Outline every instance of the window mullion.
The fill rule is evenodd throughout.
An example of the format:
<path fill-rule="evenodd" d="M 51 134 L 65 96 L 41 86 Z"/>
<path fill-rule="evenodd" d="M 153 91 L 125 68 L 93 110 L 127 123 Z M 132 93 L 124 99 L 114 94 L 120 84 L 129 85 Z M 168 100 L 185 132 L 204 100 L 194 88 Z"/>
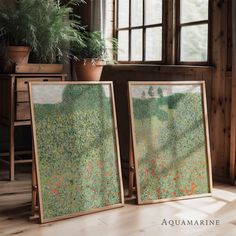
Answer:
<path fill-rule="evenodd" d="M 201 21 L 196 21 L 184 23 L 180 24 L 180 27 L 190 26 L 195 25 L 208 24 L 208 20 L 203 20 Z"/>
<path fill-rule="evenodd" d="M 129 0 L 129 53 L 128 54 L 129 58 L 128 59 L 130 63 L 131 59 L 131 17 L 132 11 L 131 13 L 132 6 L 131 8 L 132 0 Z"/>
<path fill-rule="evenodd" d="M 124 27 L 123 25 L 118 26 L 119 14 L 119 9 L 117 9 L 117 25 L 116 32 L 118 33 L 122 31 L 127 31 L 128 41 L 126 45 L 127 58 L 127 62 L 131 63 L 132 61 L 134 64 L 137 56 L 139 60 L 135 62 L 141 62 L 145 63 L 145 61 L 149 60 L 149 57 L 155 57 L 155 55 L 151 55 L 155 52 L 149 51 L 155 48 L 155 50 L 157 55 L 159 52 L 159 50 L 156 51 L 155 41 L 159 42 L 160 32 L 156 28 L 161 27 L 162 31 L 163 31 L 163 18 L 161 23 L 155 23 L 155 21 L 150 20 L 150 24 L 145 25 L 145 20 L 148 16 L 146 11 L 148 2 L 145 0 L 141 0 L 142 8 L 142 20 L 141 24 L 136 26 L 132 26 L 132 19 L 134 16 L 132 10 L 135 8 L 131 6 L 136 3 L 132 0 L 126 0 L 128 4 L 125 4 L 124 7 L 128 5 L 128 9 L 123 9 L 128 11 L 129 16 L 128 17 L 128 25 Z M 132 37 L 133 37 L 137 37 L 137 40 L 142 40 L 142 44 L 135 42 L 136 38 L 133 38 L 132 42 Z M 148 37 L 151 41 L 151 44 L 147 44 Z M 162 8 L 162 17 L 164 17 L 164 13 Z M 122 46 L 124 40 L 120 40 Z M 158 36 L 156 36 L 156 30 L 158 31 Z M 122 9 L 120 9 L 120 13 L 122 14 Z M 153 33 L 151 28 L 155 29 Z M 138 49 L 137 43 L 140 45 Z M 163 61 L 161 58 L 159 62 Z M 162 39 L 162 44 L 164 40 L 163 38 Z M 124 60 L 119 62 L 125 62 Z M 163 37 L 163 32 L 162 32 L 162 38 Z M 150 61 L 155 62 L 151 59 Z M 135 45 L 132 45 L 133 42 Z M 137 9 L 141 10 L 140 8 Z M 163 6 L 163 0 L 162 3 Z M 134 61 L 131 60 L 134 59 Z M 163 44 L 162 47 L 163 49 Z M 137 53 L 136 51 L 137 48 Z M 141 51 L 142 48 L 142 53 Z M 163 57 L 163 52 L 162 55 Z"/>
<path fill-rule="evenodd" d="M 145 61 L 146 60 L 145 56 L 146 58 L 146 28 L 144 27 L 145 25 L 145 0 L 143 0 L 143 33 L 142 31 L 143 35 L 143 48 L 142 53 L 143 53 L 142 57 L 142 61 Z"/>

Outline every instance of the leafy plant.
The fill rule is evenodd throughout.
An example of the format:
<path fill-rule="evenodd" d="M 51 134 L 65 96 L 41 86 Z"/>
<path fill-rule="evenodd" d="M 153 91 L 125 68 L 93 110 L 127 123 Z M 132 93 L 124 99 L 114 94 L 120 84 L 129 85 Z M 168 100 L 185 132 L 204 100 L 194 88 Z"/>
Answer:
<path fill-rule="evenodd" d="M 78 44 L 76 43 L 72 44 L 72 54 L 76 60 L 101 60 L 110 61 L 109 58 L 110 57 L 109 53 L 112 53 L 113 55 L 117 53 L 118 47 L 117 40 L 114 38 L 109 39 L 105 39 L 100 31 L 94 31 L 92 32 L 84 31 L 80 33 L 83 41 L 83 44 Z M 109 45 L 110 43 L 110 47 L 109 49 Z"/>
<path fill-rule="evenodd" d="M 37 41 L 35 35 L 35 26 L 32 22 L 33 17 L 32 10 L 33 10 L 31 4 L 27 4 L 31 2 L 31 1 L 24 0 L 17 4 L 14 8 L 12 5 L 11 8 L 8 4 L 4 4 L 0 9 L 0 18 L 1 42 L 4 42 L 9 45 L 22 46 L 29 46 L 33 49 L 35 49 L 37 44 Z"/>
<path fill-rule="evenodd" d="M 55 1 L 53 0 L 22 0 L 14 7 L 5 6 L 0 9 L 0 29 L 7 34 L 7 43 L 13 45 L 26 45 L 31 47 L 34 54 L 34 59 L 36 62 L 51 63 L 62 59 L 63 55 L 70 55 L 69 45 L 72 41 L 77 43 L 75 44 L 82 45 L 82 39 L 80 33 L 82 28 L 80 22 L 80 17 L 73 13 L 72 6 L 86 2 L 83 0 L 71 0 L 65 5 L 62 4 L 60 0 Z"/>
<path fill-rule="evenodd" d="M 70 54 L 70 43 L 73 42 L 79 45 L 83 43 L 80 32 L 82 28 L 80 22 L 80 17 L 73 13 L 73 8 L 69 6 L 85 2 L 82 0 L 75 0 L 69 1 L 66 5 L 62 5 L 60 1 L 55 2 L 55 1 L 42 0 L 40 1 L 34 1 L 35 5 L 36 12 L 34 19 L 35 24 L 38 24 L 37 27 L 36 37 L 38 42 L 37 50 L 35 50 L 36 57 L 39 61 L 44 62 L 53 62 L 56 58 L 60 60 L 64 55 L 69 56 Z"/>

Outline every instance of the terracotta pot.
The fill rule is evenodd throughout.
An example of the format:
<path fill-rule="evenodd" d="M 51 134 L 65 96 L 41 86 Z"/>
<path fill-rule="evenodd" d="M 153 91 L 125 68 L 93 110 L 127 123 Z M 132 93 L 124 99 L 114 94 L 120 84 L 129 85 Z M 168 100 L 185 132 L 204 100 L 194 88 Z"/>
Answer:
<path fill-rule="evenodd" d="M 19 64 L 26 64 L 28 63 L 29 55 L 31 50 L 30 47 L 20 46 L 8 46 L 6 51 L 6 55 L 9 60 L 14 63 Z"/>
<path fill-rule="evenodd" d="M 85 60 L 83 61 L 78 61 L 74 62 L 76 75 L 77 75 L 77 80 L 84 81 L 99 81 L 101 76 L 104 64 L 105 63 L 101 60 L 95 60 L 93 61 L 89 60 Z"/>

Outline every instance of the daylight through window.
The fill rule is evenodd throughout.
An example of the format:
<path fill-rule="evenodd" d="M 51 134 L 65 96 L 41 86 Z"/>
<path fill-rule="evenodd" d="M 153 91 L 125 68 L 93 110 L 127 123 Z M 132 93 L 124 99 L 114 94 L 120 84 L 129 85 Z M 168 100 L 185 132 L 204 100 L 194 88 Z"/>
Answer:
<path fill-rule="evenodd" d="M 179 38 L 180 42 L 179 44 L 180 48 L 179 57 L 180 62 L 207 62 L 208 60 L 208 12 L 209 5 L 208 0 L 179 0 L 180 6 L 179 29 Z"/>
<path fill-rule="evenodd" d="M 117 25 L 118 43 L 119 48 L 118 55 L 118 61 L 122 61 L 126 62 L 130 61 L 134 62 L 153 61 L 162 61 L 162 34 L 163 29 L 162 24 L 163 23 L 162 16 L 163 8 L 162 4 L 162 0 L 117 0 L 118 8 L 118 27 Z"/>

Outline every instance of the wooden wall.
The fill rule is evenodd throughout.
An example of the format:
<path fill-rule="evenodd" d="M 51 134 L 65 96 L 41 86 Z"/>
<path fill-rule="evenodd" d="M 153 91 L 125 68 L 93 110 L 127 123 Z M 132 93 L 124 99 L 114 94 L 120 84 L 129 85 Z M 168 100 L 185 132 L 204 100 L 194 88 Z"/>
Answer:
<path fill-rule="evenodd" d="M 231 28 L 227 26 L 232 22 L 230 11 L 231 13 L 231 0 L 218 0 L 216 1 L 212 1 L 211 20 L 211 43 L 212 49 L 211 56 L 212 60 L 211 64 L 216 67 L 213 75 L 212 84 L 211 105 L 211 116 L 210 123 L 212 152 L 213 172 L 215 179 L 226 182 L 229 182 L 229 167 L 230 145 L 230 128 L 231 106 L 231 71 L 229 70 L 231 67 L 231 62 L 228 58 L 228 53 L 230 52 L 231 44 L 230 40 L 231 38 Z"/>
<path fill-rule="evenodd" d="M 127 164 L 129 139 L 128 141 L 128 124 L 127 89 L 127 81 L 134 80 L 194 80 L 203 79 L 207 81 L 207 87 L 210 123 L 211 143 L 213 170 L 214 179 L 223 182 L 229 182 L 230 164 L 230 142 L 231 120 L 231 99 L 232 75 L 231 71 L 232 65 L 232 34 L 231 29 L 232 21 L 231 6 L 232 0 L 211 0 L 212 4 L 210 11 L 211 13 L 211 56 L 210 66 L 213 68 L 200 67 L 175 66 L 173 57 L 168 56 L 167 63 L 173 66 L 136 66 L 132 65 L 122 66 L 117 65 L 113 66 L 106 66 L 102 76 L 102 80 L 112 80 L 115 84 L 115 89 L 119 127 L 121 146 L 121 152 L 124 168 Z M 90 0 L 86 5 L 78 9 L 79 12 L 83 19 L 84 24 L 89 26 L 90 18 Z M 172 39 L 168 39 L 167 50 L 169 55 L 174 51 L 174 45 Z M 113 19 L 112 14 L 108 14 L 110 15 L 108 30 L 112 33 Z M 168 29 L 174 33 L 174 28 L 170 26 L 173 19 L 168 19 Z M 110 12 L 113 8 L 113 0 L 108 0 Z M 167 0 L 170 8 L 174 0 Z"/>
<path fill-rule="evenodd" d="M 233 1 L 232 4 L 232 53 L 232 90 L 231 88 L 232 95 L 231 114 L 231 137 L 230 156 L 230 177 L 231 183 L 235 184 L 235 167 L 236 141 L 236 1 Z"/>

